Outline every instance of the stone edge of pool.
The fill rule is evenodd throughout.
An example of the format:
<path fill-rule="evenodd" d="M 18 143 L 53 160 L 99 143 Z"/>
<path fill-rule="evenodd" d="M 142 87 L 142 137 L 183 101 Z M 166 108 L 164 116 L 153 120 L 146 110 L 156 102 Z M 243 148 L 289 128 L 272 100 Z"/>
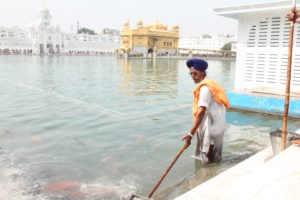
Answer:
<path fill-rule="evenodd" d="M 298 196 L 300 196 L 300 190 L 296 187 L 299 185 L 300 173 L 300 159 L 295 159 L 300 157 L 300 147 L 292 145 L 284 151 L 273 157 L 273 152 L 271 146 L 259 152 L 251 157 L 198 186 L 176 198 L 175 200 L 232 200 L 249 199 L 253 200 L 264 199 L 286 199 L 284 200 L 294 199 Z"/>
<path fill-rule="evenodd" d="M 239 91 L 237 92 L 226 92 L 227 95 L 229 99 L 231 108 L 234 109 L 251 111 L 258 112 L 273 114 L 278 115 L 282 115 L 284 108 L 285 101 L 284 96 L 280 95 L 265 95 L 257 93 L 257 94 L 245 91 Z M 296 97 L 292 97 L 290 98 L 289 109 L 289 117 L 298 118 L 300 118 L 300 99 L 297 95 Z"/>

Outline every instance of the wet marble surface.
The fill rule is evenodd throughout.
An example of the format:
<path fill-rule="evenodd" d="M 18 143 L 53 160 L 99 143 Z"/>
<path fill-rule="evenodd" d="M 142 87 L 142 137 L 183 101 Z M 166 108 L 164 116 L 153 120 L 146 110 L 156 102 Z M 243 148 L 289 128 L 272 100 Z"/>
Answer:
<path fill-rule="evenodd" d="M 209 200 L 232 200 L 247 199 L 251 200 L 274 199 L 281 199 L 290 200 L 299 199 L 300 191 L 298 188 L 300 183 L 300 159 L 295 159 L 300 157 L 300 147 L 293 145 L 273 158 L 271 146 L 258 153 L 246 160 L 204 183 L 184 194 L 175 199 L 178 200 L 191 200 L 195 199 L 200 200 L 204 199 Z"/>

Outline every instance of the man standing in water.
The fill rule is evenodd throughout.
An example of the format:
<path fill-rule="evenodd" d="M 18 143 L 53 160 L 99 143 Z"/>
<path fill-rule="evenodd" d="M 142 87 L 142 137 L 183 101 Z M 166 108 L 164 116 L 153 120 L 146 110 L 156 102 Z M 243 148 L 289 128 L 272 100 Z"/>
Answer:
<path fill-rule="evenodd" d="M 197 139 L 197 143 L 196 147 L 195 158 L 205 162 L 216 162 L 221 160 L 222 154 L 223 139 L 225 127 L 226 119 L 226 108 L 229 108 L 229 102 L 227 97 L 224 91 L 220 85 L 216 82 L 210 79 L 206 79 L 206 71 L 205 71 L 208 67 L 208 63 L 204 60 L 196 58 L 187 60 L 186 64 L 190 71 L 190 74 L 194 81 L 197 85 L 193 91 L 194 96 L 194 100 L 192 108 L 194 121 L 193 120 L 193 125 L 188 134 L 187 134 L 181 139 L 186 141 L 186 148 L 190 145 L 193 137 L 195 135 Z"/>

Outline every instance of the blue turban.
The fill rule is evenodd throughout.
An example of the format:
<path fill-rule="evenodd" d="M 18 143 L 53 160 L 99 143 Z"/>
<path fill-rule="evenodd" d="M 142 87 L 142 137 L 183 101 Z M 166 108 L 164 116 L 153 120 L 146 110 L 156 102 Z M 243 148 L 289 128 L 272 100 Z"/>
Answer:
<path fill-rule="evenodd" d="M 199 71 L 205 71 L 207 69 L 208 65 L 208 64 L 205 60 L 196 58 L 192 58 L 192 59 L 187 60 L 186 64 L 188 68 L 194 67 L 193 68 Z"/>

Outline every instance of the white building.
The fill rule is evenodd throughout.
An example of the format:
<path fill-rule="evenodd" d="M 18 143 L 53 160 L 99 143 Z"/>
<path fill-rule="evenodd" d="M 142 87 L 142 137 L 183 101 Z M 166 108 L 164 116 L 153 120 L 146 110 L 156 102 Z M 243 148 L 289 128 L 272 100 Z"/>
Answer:
<path fill-rule="evenodd" d="M 32 52 L 32 40 L 30 39 L 27 31 L 19 28 L 15 27 L 10 28 L 0 27 L 0 53 L 26 53 L 24 52 L 25 50 L 27 54 Z"/>
<path fill-rule="evenodd" d="M 49 10 L 45 8 L 41 8 L 38 12 L 36 22 L 31 24 L 25 29 L 21 29 L 16 27 L 10 28 L 4 27 L 0 27 L 0 53 L 15 54 L 86 54 L 113 54 L 120 45 L 120 40 L 119 35 L 113 34 L 98 34 L 94 35 L 82 34 L 69 34 L 61 32 L 59 26 L 51 23 L 51 16 Z"/>
<path fill-rule="evenodd" d="M 221 50 L 221 49 L 225 44 L 229 43 L 233 43 L 232 48 L 233 46 L 232 51 L 234 51 L 235 45 L 233 44 L 236 44 L 236 37 L 235 35 L 223 34 L 203 34 L 203 35 L 196 37 L 192 37 L 180 38 L 179 41 L 179 48 L 186 49 L 193 49 L 212 50 Z"/>
<path fill-rule="evenodd" d="M 214 9 L 216 14 L 236 19 L 238 20 L 237 62 L 236 63 L 235 90 L 241 90 L 251 88 L 266 87 L 273 88 L 284 89 L 286 84 L 288 53 L 289 32 L 290 26 L 287 20 L 286 15 L 290 12 L 292 5 L 292 1 L 278 1 L 280 2 L 259 3 L 261 4 L 244 5 Z M 298 92 L 300 91 L 300 29 L 299 24 L 295 24 L 294 42 L 292 68 L 291 85 L 291 91 Z"/>

